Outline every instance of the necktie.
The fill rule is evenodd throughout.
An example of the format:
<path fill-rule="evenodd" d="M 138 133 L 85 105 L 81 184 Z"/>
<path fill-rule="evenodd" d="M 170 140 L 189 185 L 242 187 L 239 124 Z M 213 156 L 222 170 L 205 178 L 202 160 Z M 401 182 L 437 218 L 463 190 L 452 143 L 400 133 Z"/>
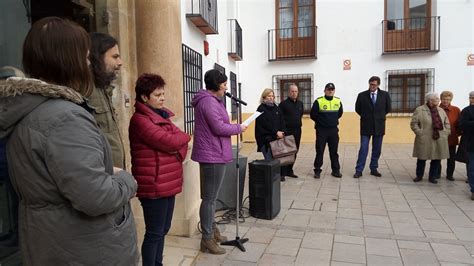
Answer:
<path fill-rule="evenodd" d="M 374 106 L 376 101 L 375 94 L 376 93 L 371 93 L 371 100 L 373 104 Z"/>

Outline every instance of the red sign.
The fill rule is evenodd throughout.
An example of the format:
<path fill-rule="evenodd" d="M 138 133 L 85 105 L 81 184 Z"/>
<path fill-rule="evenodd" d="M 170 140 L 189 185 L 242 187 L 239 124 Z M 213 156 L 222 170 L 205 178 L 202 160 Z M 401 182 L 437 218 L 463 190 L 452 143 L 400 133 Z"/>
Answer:
<path fill-rule="evenodd" d="M 467 65 L 470 66 L 474 66 L 474 54 L 469 54 L 467 57 Z"/>
<path fill-rule="evenodd" d="M 351 60 L 349 59 L 345 59 L 343 62 L 343 70 L 351 70 Z"/>

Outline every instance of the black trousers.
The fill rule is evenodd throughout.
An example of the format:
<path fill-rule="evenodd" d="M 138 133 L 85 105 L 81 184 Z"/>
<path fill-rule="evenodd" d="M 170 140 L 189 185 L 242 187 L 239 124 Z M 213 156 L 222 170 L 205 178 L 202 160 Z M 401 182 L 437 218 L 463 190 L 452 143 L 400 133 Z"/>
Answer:
<path fill-rule="evenodd" d="M 449 146 L 449 156 L 450 156 L 447 160 L 447 166 L 446 173 L 446 177 L 453 177 L 453 175 L 455 168 L 455 159 L 456 149 L 456 145 L 452 145 L 454 146 Z M 441 175 L 442 167 L 440 164 L 439 168 L 438 179 Z"/>
<path fill-rule="evenodd" d="M 428 173 L 429 180 L 432 180 L 436 178 L 439 172 L 439 167 L 440 169 L 441 163 L 440 165 L 441 160 L 431 160 L 429 170 L 429 175 Z M 416 168 L 416 177 L 423 177 L 425 171 L 426 161 L 428 160 L 423 160 L 417 159 Z"/>
<path fill-rule="evenodd" d="M 339 141 L 338 129 L 337 127 L 333 128 L 316 128 L 316 142 L 315 146 L 316 150 L 316 157 L 314 161 L 314 172 L 321 172 L 321 167 L 323 164 L 323 160 L 326 144 L 328 145 L 332 171 L 339 171 L 340 169 L 339 159 L 338 152 L 338 145 Z"/>
<path fill-rule="evenodd" d="M 293 135 L 295 139 L 296 145 L 299 151 L 302 131 L 301 128 L 287 128 L 287 131 L 288 135 Z M 293 168 L 294 164 L 289 164 L 291 165 L 281 167 L 281 175 L 283 176 L 287 175 L 294 174 Z M 296 161 L 297 154 L 295 154 L 295 159 Z"/>

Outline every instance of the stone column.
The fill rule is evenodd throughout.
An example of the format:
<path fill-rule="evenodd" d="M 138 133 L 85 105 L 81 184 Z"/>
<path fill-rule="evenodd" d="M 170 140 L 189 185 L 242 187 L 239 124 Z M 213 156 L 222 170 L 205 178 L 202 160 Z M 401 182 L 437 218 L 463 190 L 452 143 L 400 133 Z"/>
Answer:
<path fill-rule="evenodd" d="M 161 1 L 141 0 L 135 2 L 137 62 L 138 77 L 143 73 L 153 73 L 161 75 L 166 82 L 165 91 L 166 101 L 164 105 L 175 113 L 174 123 L 183 129 L 184 114 L 182 55 L 181 20 L 181 12 L 180 1 Z M 191 236 L 196 230 L 200 200 L 199 166 L 189 159 L 192 150 L 188 150 L 188 156 L 184 163 L 184 177 L 183 192 L 177 195 L 173 218 L 173 223 L 169 234 Z M 136 211 L 137 227 L 144 226 L 139 219 L 141 214 Z"/>

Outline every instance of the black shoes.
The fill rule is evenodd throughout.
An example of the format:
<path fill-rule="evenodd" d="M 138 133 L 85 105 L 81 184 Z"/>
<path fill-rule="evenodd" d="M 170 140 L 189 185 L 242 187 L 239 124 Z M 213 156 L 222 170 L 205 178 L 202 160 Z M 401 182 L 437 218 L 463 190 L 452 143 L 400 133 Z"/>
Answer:
<path fill-rule="evenodd" d="M 286 176 L 294 178 L 298 178 L 298 176 L 293 173 L 289 174 L 286 175 Z"/>
<path fill-rule="evenodd" d="M 321 172 L 319 171 L 314 171 L 314 178 L 315 178 L 319 179 L 321 174 Z"/>
<path fill-rule="evenodd" d="M 429 178 L 429 182 L 435 184 L 439 183 L 438 182 L 435 177 L 431 177 L 433 178 Z"/>
<path fill-rule="evenodd" d="M 451 181 L 455 181 L 455 179 L 451 176 L 447 176 L 447 178 L 446 176 L 447 180 Z"/>
<path fill-rule="evenodd" d="M 422 177 L 415 177 L 417 178 L 413 179 L 414 182 L 418 182 L 422 180 Z"/>
<path fill-rule="evenodd" d="M 362 173 L 360 172 L 356 172 L 353 176 L 353 178 L 360 178 L 362 175 Z"/>
<path fill-rule="evenodd" d="M 333 177 L 340 178 L 342 177 L 342 175 L 339 170 L 335 171 L 332 171 L 331 174 Z"/>
<path fill-rule="evenodd" d="M 281 176 L 281 179 L 279 179 L 283 182 L 286 181 L 285 176 Z"/>
<path fill-rule="evenodd" d="M 380 177 L 383 175 L 379 172 L 377 171 L 379 170 L 371 170 L 370 175 L 377 176 L 375 177 Z"/>

